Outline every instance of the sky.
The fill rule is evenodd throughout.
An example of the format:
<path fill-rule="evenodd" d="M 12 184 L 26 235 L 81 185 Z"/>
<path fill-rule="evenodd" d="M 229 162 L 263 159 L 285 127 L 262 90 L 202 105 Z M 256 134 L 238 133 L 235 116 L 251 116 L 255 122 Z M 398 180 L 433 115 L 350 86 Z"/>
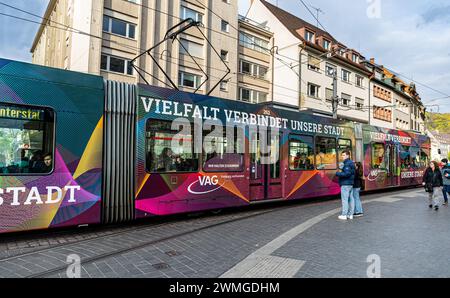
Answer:
<path fill-rule="evenodd" d="M 450 112 L 450 54 L 450 0 L 436 0 L 430 1 L 414 0 L 303 0 L 314 11 L 312 7 L 319 8 L 324 12 L 319 14 L 319 19 L 325 30 L 348 47 L 356 49 L 368 59 L 374 57 L 377 63 L 383 65 L 408 78 L 415 80 L 419 92 L 428 110 L 436 112 Z M 9 18 L 0 14 L 0 57 L 31 62 L 30 48 L 39 25 Z M 316 25 L 316 21 L 299 0 L 272 0 L 273 5 L 278 2 L 279 7 Z M 10 4 L 42 16 L 49 0 L 0 0 L 0 3 Z M 39 23 L 40 19 L 15 11 L 0 4 L 0 13 L 16 15 Z M 249 6 L 250 0 L 238 0 L 240 12 L 244 16 Z"/>

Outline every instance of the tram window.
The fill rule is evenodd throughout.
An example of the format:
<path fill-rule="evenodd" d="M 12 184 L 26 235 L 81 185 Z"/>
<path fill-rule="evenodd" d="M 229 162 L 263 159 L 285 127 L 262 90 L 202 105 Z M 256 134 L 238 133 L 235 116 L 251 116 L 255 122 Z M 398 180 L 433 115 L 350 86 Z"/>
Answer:
<path fill-rule="evenodd" d="M 353 158 L 352 146 L 352 142 L 351 140 L 343 139 L 339 139 L 338 144 L 338 156 L 341 157 L 343 152 L 345 151 L 349 151 L 350 153 L 350 157 Z"/>
<path fill-rule="evenodd" d="M 409 146 L 400 146 L 400 150 L 399 154 L 400 160 L 400 165 L 401 169 L 408 169 L 412 168 L 411 161 L 411 151 Z"/>
<path fill-rule="evenodd" d="M 197 172 L 199 168 L 199 155 L 194 153 L 193 149 L 193 127 L 188 134 L 183 134 L 182 131 L 175 131 L 171 129 L 171 122 L 155 120 L 150 119 L 147 123 L 146 132 L 146 137 L 147 141 L 146 148 L 146 167 L 148 172 L 161 173 L 193 172 Z"/>
<path fill-rule="evenodd" d="M 420 160 L 420 148 L 416 147 L 410 147 L 410 159 L 411 159 L 410 163 L 410 167 L 415 169 L 419 167 L 421 161 Z"/>
<path fill-rule="evenodd" d="M 316 137 L 316 165 L 318 170 L 332 170 L 337 169 L 337 160 L 336 139 L 332 138 L 320 137 Z"/>
<path fill-rule="evenodd" d="M 55 114 L 53 110 L 46 108 L 37 108 L 20 105 L 6 104 L 0 104 L 0 175 L 44 175 L 49 174 L 53 171 L 54 165 L 53 159 Z"/>
<path fill-rule="evenodd" d="M 387 157 L 385 147 L 386 146 L 382 143 L 373 143 L 372 146 L 372 168 L 377 169 L 387 169 Z"/>
<path fill-rule="evenodd" d="M 423 168 L 428 166 L 429 162 L 429 149 L 420 148 L 420 155 L 419 157 L 420 161 L 418 165 L 418 167 L 419 167 Z"/>
<path fill-rule="evenodd" d="M 294 135 L 290 135 L 289 152 L 289 164 L 290 170 L 296 171 L 309 170 L 314 170 L 314 156 L 313 137 L 308 136 Z"/>
<path fill-rule="evenodd" d="M 244 156 L 243 154 L 244 150 L 242 147 L 244 143 L 244 133 L 242 129 L 234 128 L 232 136 L 227 134 L 227 129 L 224 127 L 223 136 L 221 137 L 211 136 L 205 135 L 203 140 L 208 146 L 208 153 L 204 153 L 204 161 L 203 168 L 205 172 L 242 172 L 244 169 Z M 229 147 L 233 145 L 233 149 Z"/>

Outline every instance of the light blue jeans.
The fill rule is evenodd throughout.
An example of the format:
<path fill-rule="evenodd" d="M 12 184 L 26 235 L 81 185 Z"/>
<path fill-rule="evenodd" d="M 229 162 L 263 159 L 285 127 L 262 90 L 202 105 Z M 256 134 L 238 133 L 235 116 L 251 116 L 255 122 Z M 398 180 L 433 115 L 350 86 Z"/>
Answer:
<path fill-rule="evenodd" d="M 361 214 L 365 213 L 363 211 L 362 201 L 361 203 L 360 194 L 361 188 L 354 188 L 353 191 L 353 196 L 355 204 L 355 214 Z"/>
<path fill-rule="evenodd" d="M 341 186 L 341 190 L 342 210 L 342 215 L 345 216 L 352 216 L 354 215 L 355 207 L 355 203 L 353 195 L 353 186 L 349 185 L 350 186 L 345 185 Z"/>

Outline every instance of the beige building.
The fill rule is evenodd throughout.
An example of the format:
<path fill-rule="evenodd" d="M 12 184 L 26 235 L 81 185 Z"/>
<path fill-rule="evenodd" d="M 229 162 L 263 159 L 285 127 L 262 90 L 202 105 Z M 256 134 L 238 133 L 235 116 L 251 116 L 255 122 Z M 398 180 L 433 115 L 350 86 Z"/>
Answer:
<path fill-rule="evenodd" d="M 274 57 L 271 53 L 273 45 L 273 34 L 268 27 L 245 17 L 239 15 L 239 46 L 238 77 L 238 90 L 237 99 L 247 102 L 256 103 L 260 103 L 269 101 L 273 101 L 273 76 L 273 61 Z"/>
<path fill-rule="evenodd" d="M 184 19 L 191 18 L 205 25 L 200 28 L 202 34 L 195 26 L 179 36 L 177 41 L 164 43 L 153 51 L 153 55 L 170 78 L 166 78 L 163 72 L 149 55 L 144 55 L 134 64 L 147 72 L 143 76 L 150 84 L 158 86 L 171 86 L 170 79 L 182 90 L 194 92 L 201 85 L 199 93 L 208 93 L 226 73 L 227 67 L 221 62 L 221 56 L 232 72 L 227 76 L 227 81 L 219 85 L 211 95 L 235 99 L 238 92 L 237 70 L 238 56 L 238 13 L 237 0 L 208 1 L 204 0 L 163 0 L 159 1 L 137 0 L 50 0 L 45 15 L 47 21 L 41 25 L 31 48 L 34 63 L 48 66 L 101 75 L 107 79 L 123 81 L 134 83 L 144 81 L 132 67 L 130 61 L 164 39 L 166 32 Z M 207 44 L 203 34 L 213 43 L 217 53 Z M 76 30 L 60 30 L 50 26 L 62 27 L 67 26 Z M 185 47 L 193 57 L 186 55 Z M 74 31 L 81 31 L 89 34 L 82 34 Z M 220 14 L 213 14 L 211 10 Z"/>

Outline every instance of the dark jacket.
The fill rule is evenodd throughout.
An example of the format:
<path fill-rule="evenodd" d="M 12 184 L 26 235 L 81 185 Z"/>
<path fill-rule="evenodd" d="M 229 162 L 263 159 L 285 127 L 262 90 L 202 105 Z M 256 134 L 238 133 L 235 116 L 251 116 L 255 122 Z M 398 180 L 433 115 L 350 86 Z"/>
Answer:
<path fill-rule="evenodd" d="M 445 187 L 445 185 L 449 186 L 450 184 L 450 176 L 449 177 L 445 177 L 445 175 L 446 173 L 450 175 L 450 166 L 449 165 L 445 165 L 442 169 L 443 183 Z"/>
<path fill-rule="evenodd" d="M 434 173 L 430 167 L 429 166 L 425 172 L 423 179 L 423 182 L 427 184 L 432 184 L 433 187 L 439 187 L 443 186 L 443 178 L 440 169 L 435 169 Z"/>
<path fill-rule="evenodd" d="M 356 171 L 356 168 L 355 170 L 355 176 L 354 183 L 353 187 L 355 188 L 359 188 L 361 189 L 363 185 L 363 175 L 362 171 Z"/>
<path fill-rule="evenodd" d="M 339 178 L 339 182 L 340 186 L 352 186 L 354 185 L 355 175 L 355 167 L 354 162 L 349 159 L 348 158 L 345 162 L 344 160 L 344 166 L 341 172 L 337 172 L 337 174 L 336 174 Z"/>

